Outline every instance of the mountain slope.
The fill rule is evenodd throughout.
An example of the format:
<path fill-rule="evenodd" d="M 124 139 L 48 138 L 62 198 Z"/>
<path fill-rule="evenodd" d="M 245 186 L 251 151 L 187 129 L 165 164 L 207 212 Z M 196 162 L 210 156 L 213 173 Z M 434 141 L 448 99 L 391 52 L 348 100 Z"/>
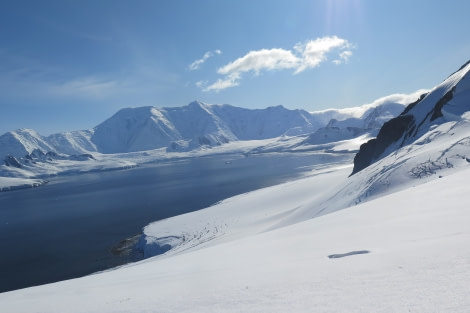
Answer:
<path fill-rule="evenodd" d="M 155 108 L 151 107 L 143 107 L 139 108 L 132 108 L 122 109 L 106 121 L 95 127 L 91 140 L 97 147 L 98 151 L 105 153 L 129 152 L 143 150 L 148 150 L 166 146 L 173 141 L 178 140 L 182 138 L 171 122 L 159 111 Z"/>
<path fill-rule="evenodd" d="M 289 110 L 281 106 L 270 107 L 266 109 L 258 109 L 252 110 L 226 105 L 215 105 L 212 110 L 225 121 L 229 126 L 232 133 L 240 140 L 249 140 L 264 139 L 278 137 L 282 135 L 297 135 L 309 133 L 313 131 L 323 124 L 315 119 L 314 115 L 302 110 Z"/>
<path fill-rule="evenodd" d="M 150 107 L 121 110 L 105 122 L 97 126 L 91 139 L 101 153 L 110 153 L 140 151 L 167 147 L 171 150 L 191 149 L 202 145 L 213 146 L 223 144 L 230 141 L 262 139 L 273 138 L 287 133 L 304 134 L 310 132 L 319 127 L 318 125 L 312 125 L 310 114 L 305 111 L 296 110 L 292 111 L 281 107 L 276 107 L 259 110 L 251 110 L 225 105 L 210 105 L 196 101 L 186 106 L 169 108 L 160 108 Z"/>
<path fill-rule="evenodd" d="M 49 144 L 54 147 L 56 151 L 70 155 L 75 154 L 81 154 L 85 153 L 94 152 L 98 150 L 91 140 L 93 134 L 93 130 L 84 130 L 82 131 L 63 132 L 51 135 L 45 138 Z"/>
<path fill-rule="evenodd" d="M 0 136 L 0 157 L 5 157 L 6 155 L 10 155 L 14 157 L 23 157 L 28 154 L 38 149 L 42 151 L 56 151 L 52 145 L 42 136 L 33 130 L 29 129 L 19 129 L 17 130 L 8 132 Z"/>
<path fill-rule="evenodd" d="M 437 86 L 427 94 L 423 94 L 417 101 L 411 104 L 397 117 L 386 122 L 376 137 L 363 145 L 355 159 L 352 175 L 360 171 L 385 155 L 393 151 L 397 148 L 404 146 L 414 141 L 435 126 L 450 121 L 462 119 L 462 115 L 470 109 L 470 75 L 468 74 L 470 70 L 470 63 L 467 63 L 456 72 L 447 78 L 444 82 Z"/>

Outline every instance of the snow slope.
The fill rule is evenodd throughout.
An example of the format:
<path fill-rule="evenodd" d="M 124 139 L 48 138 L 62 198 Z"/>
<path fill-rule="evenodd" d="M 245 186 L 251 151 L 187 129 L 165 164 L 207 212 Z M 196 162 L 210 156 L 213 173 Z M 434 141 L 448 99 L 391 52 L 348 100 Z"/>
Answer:
<path fill-rule="evenodd" d="M 239 228 L 248 231 L 255 225 L 263 225 L 264 232 L 197 249 L 187 250 L 176 255 L 150 259 L 114 270 L 73 280 L 0 294 L 1 309 L 10 312 L 292 312 L 448 312 L 467 312 L 470 301 L 468 290 L 470 249 L 468 243 L 470 236 L 470 210 L 466 204 L 470 200 L 466 184 L 470 169 L 466 167 L 451 175 L 341 211 L 274 230 L 267 231 L 280 216 L 273 215 L 270 219 L 253 220 L 252 225 L 240 223 Z M 296 188 L 283 189 L 279 186 L 247 194 L 255 200 L 251 209 L 260 213 L 274 211 L 286 206 L 294 209 L 297 204 L 309 202 L 305 195 L 308 189 L 315 198 L 314 189 L 309 187 L 317 178 L 325 183 L 337 181 L 340 176 L 346 179 L 347 171 L 339 170 L 295 182 Z M 230 199 L 233 207 L 243 208 L 244 197 Z M 267 199 L 285 189 L 282 202 Z M 238 237 L 235 231 L 228 236 Z"/>
<path fill-rule="evenodd" d="M 48 143 L 46 139 L 33 130 L 29 129 L 19 129 L 17 130 L 8 132 L 0 136 L 0 157 L 4 158 L 5 156 L 10 155 L 17 157 L 22 157 L 32 152 L 37 149 L 47 152 L 50 151 L 56 151 L 52 145 Z"/>
<path fill-rule="evenodd" d="M 94 132 L 93 130 L 83 130 L 85 131 L 80 131 L 64 132 L 50 135 L 46 139 L 56 150 L 62 153 L 71 155 L 76 154 L 81 154 L 98 151 L 96 145 L 90 140 Z"/>

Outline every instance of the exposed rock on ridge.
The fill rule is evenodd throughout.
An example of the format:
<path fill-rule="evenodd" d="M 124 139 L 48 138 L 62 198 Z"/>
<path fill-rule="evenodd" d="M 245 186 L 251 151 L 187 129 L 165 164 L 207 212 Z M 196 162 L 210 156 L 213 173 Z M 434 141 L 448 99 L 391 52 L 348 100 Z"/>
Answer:
<path fill-rule="evenodd" d="M 469 82 L 470 62 L 467 63 L 450 76 L 442 83 L 435 88 L 428 94 L 423 94 L 416 102 L 409 104 L 401 114 L 385 123 L 380 130 L 376 138 L 370 140 L 362 145 L 354 160 L 354 167 L 351 175 L 355 174 L 386 155 L 403 146 L 410 143 L 418 138 L 426 132 L 432 125 L 441 123 L 446 121 L 444 114 L 444 109 L 448 106 L 450 107 L 455 98 L 455 104 L 452 105 L 452 111 L 456 111 L 459 115 L 470 110 L 470 103 L 467 99 L 470 86 Z"/>

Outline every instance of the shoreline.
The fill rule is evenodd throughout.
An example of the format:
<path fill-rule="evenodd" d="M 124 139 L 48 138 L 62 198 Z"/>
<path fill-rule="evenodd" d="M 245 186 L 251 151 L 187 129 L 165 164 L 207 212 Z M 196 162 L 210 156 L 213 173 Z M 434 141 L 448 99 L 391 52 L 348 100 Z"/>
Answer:
<path fill-rule="evenodd" d="M 0 192 L 5 192 L 19 190 L 30 189 L 40 187 L 45 185 L 50 182 L 45 180 L 44 180 L 41 180 L 30 183 L 25 183 L 17 185 L 1 186 L 0 187 Z"/>

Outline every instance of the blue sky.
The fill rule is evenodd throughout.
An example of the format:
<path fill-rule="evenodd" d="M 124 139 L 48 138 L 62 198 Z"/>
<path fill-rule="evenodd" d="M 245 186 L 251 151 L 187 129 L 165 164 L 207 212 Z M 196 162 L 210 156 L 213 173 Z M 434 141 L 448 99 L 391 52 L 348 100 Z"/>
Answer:
<path fill-rule="evenodd" d="M 19 128 L 32 128 L 44 135 L 56 132 L 92 128 L 122 108 L 151 105 L 159 107 L 182 106 L 196 99 L 209 103 L 225 103 L 248 108 L 262 108 L 281 104 L 290 109 L 301 108 L 309 111 L 357 106 L 394 93 L 410 93 L 419 89 L 433 87 L 470 59 L 470 43 L 468 39 L 470 2 L 453 0 L 441 1 L 402 0 L 392 1 L 371 0 L 277 1 L 273 0 L 123 1 L 66 1 L 10 1 L 2 0 L 0 6 L 0 133 Z"/>

